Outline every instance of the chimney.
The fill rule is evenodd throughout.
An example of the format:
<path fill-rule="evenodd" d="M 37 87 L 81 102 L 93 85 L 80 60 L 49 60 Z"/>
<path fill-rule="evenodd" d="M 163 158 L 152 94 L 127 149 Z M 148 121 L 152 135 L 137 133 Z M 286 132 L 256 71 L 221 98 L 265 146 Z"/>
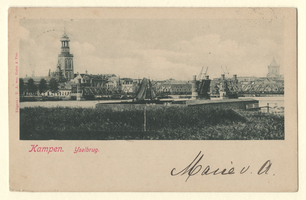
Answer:
<path fill-rule="evenodd" d="M 235 73 L 233 76 L 234 80 L 237 80 L 237 75 Z"/>
<path fill-rule="evenodd" d="M 198 95 L 197 90 L 196 75 L 193 76 L 192 85 L 192 95 L 191 99 L 195 100 L 196 98 L 197 100 Z"/>
<path fill-rule="evenodd" d="M 205 75 L 206 80 L 210 79 L 209 78 L 208 74 L 206 77 Z"/>
<path fill-rule="evenodd" d="M 222 80 L 225 80 L 225 74 L 221 74 Z"/>

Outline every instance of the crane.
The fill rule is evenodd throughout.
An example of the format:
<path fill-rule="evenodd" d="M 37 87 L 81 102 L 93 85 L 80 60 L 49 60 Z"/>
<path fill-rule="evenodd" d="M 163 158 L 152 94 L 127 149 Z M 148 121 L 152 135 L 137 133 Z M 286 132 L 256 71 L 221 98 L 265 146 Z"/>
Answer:
<path fill-rule="evenodd" d="M 203 70 L 204 67 L 202 67 L 202 68 L 199 75 L 198 76 L 199 81 L 201 78 L 201 77 Z"/>
<path fill-rule="evenodd" d="M 203 69 L 205 68 L 203 66 L 199 75 L 198 78 L 199 80 L 203 79 L 203 76 L 205 77 L 207 73 L 208 70 L 208 67 L 206 68 L 205 73 L 203 73 Z M 203 75 L 203 74 L 205 74 Z"/>
<path fill-rule="evenodd" d="M 225 66 L 227 73 L 228 75 L 229 73 L 227 66 Z"/>
<path fill-rule="evenodd" d="M 229 74 L 229 72 L 226 65 L 225 69 L 226 67 L 226 72 L 222 66 L 221 67 L 224 73 L 224 75 L 227 74 Z"/>

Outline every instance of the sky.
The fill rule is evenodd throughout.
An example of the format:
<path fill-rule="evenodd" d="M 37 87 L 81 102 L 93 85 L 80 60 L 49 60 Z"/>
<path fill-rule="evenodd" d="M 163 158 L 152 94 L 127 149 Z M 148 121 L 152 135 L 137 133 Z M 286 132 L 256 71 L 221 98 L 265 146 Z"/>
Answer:
<path fill-rule="evenodd" d="M 115 74 L 120 77 L 141 78 L 145 77 L 155 80 L 163 80 L 172 78 L 178 80 L 191 80 L 193 75 L 198 75 L 204 66 L 204 71 L 208 67 L 207 74 L 212 78 L 220 77 L 226 67 L 229 73 L 225 76 L 231 76 L 235 73 L 239 76 L 254 76 L 265 77 L 268 72 L 268 66 L 274 57 L 280 68 L 281 74 L 283 70 L 284 30 L 283 20 L 278 19 L 272 20 L 258 19 L 254 20 L 184 19 L 120 19 L 62 20 L 24 19 L 20 22 L 20 77 L 31 76 L 34 71 L 35 76 L 47 76 L 49 69 L 56 70 L 58 55 L 61 50 L 60 39 L 65 30 L 70 39 L 70 53 L 74 55 L 74 72 L 85 73 L 86 69 L 89 74 Z"/>

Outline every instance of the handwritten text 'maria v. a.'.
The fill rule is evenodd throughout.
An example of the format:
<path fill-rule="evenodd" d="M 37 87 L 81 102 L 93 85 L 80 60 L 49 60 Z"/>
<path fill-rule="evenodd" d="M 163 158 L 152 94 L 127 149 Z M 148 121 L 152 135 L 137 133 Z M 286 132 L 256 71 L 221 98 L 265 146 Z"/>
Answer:
<path fill-rule="evenodd" d="M 200 151 L 194 160 L 186 167 L 180 171 L 178 173 L 176 168 L 171 169 L 171 176 L 185 175 L 186 173 L 187 177 L 185 181 L 186 182 L 191 177 L 196 175 L 200 175 L 204 176 L 209 175 L 224 175 L 245 174 L 250 168 L 250 166 L 244 167 L 238 170 L 238 174 L 233 166 L 229 169 L 223 168 L 225 169 L 216 168 L 218 169 L 212 169 L 208 164 L 205 168 L 200 164 L 199 164 L 202 159 L 204 156 L 204 154 L 201 155 L 201 151 Z M 272 165 L 272 161 L 268 160 L 264 162 L 264 164 L 258 169 L 256 169 L 258 175 L 266 174 L 267 175 Z"/>

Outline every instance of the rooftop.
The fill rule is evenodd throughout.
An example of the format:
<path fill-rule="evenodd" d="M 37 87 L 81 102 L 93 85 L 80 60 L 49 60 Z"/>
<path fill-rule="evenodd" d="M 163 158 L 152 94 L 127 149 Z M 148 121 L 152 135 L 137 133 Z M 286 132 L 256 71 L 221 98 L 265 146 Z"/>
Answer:
<path fill-rule="evenodd" d="M 273 59 L 270 64 L 270 66 L 279 66 L 276 62 L 274 56 Z"/>

